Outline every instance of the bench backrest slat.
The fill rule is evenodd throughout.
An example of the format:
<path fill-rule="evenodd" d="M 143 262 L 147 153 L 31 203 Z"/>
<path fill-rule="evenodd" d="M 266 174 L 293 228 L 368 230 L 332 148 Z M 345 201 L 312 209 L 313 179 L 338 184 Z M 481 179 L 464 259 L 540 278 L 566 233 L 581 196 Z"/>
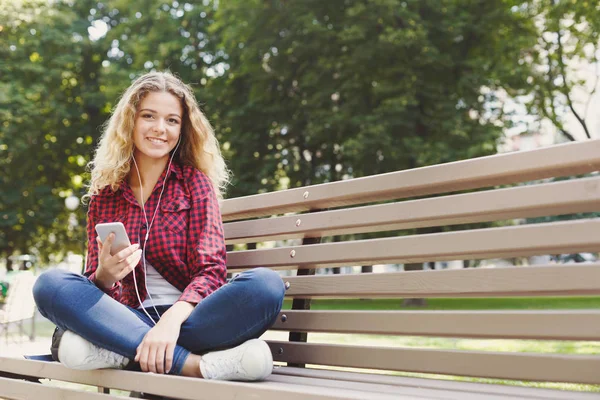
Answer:
<path fill-rule="evenodd" d="M 600 311 L 595 310 L 557 311 L 328 311 L 286 310 L 281 312 L 279 318 L 271 329 L 277 330 L 314 332 L 420 336 L 439 337 L 557 340 L 583 340 L 596 341 L 600 340 Z"/>
<path fill-rule="evenodd" d="M 258 266 L 311 268 L 350 265 L 365 265 L 493 258 L 584 252 L 595 252 L 600 250 L 600 219 L 587 220 L 472 230 L 447 233 L 428 234 L 389 238 L 332 243 L 259 250 L 229 252 L 227 264 L 230 270 L 243 269 Z"/>
<path fill-rule="evenodd" d="M 380 232 L 392 230 L 462 224 L 587 212 L 600 210 L 600 177 L 591 178 L 463 194 L 338 210 L 245 221 L 232 222 L 224 224 L 225 237 L 228 244 L 309 237 L 318 237 L 369 232 Z"/>
<path fill-rule="evenodd" d="M 221 211 L 224 221 L 311 210 L 362 204 L 370 202 L 397 199 L 517 183 L 546 178 L 582 174 L 600 170 L 600 139 L 582 142 L 565 144 L 529 151 L 502 154 L 432 166 L 353 179 L 231 199 L 222 202 Z"/>
<path fill-rule="evenodd" d="M 563 296 L 596 295 L 600 294 L 600 263 L 564 265 L 551 264 L 542 266 L 459 269 L 432 271 L 415 271 L 399 273 L 380 273 L 303 276 L 291 276 L 282 278 L 290 284 L 285 296 L 300 298 L 323 297 L 335 298 L 406 297 L 410 298 L 449 297 L 539 296 Z"/>

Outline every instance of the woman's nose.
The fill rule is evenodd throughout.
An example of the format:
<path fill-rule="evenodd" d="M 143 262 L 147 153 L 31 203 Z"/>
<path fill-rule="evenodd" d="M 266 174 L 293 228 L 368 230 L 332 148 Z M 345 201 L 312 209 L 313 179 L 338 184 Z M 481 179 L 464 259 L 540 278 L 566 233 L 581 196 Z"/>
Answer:
<path fill-rule="evenodd" d="M 160 118 L 158 118 L 156 122 L 155 129 L 159 132 L 164 132 L 166 127 L 166 125 L 164 119 Z"/>

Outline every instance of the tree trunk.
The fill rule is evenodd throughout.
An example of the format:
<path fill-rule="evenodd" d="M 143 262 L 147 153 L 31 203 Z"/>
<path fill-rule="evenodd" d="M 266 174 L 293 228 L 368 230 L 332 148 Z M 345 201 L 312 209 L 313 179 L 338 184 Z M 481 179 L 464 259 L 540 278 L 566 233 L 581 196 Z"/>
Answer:
<path fill-rule="evenodd" d="M 7 272 L 13 270 L 13 262 L 11 258 L 9 257 L 11 257 L 14 250 L 12 248 L 8 248 L 6 251 L 6 266 Z"/>

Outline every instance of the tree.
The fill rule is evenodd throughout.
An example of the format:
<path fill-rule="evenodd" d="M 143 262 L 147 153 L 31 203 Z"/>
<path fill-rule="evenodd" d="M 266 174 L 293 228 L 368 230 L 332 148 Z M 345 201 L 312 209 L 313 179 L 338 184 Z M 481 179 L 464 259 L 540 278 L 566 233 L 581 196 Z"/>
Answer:
<path fill-rule="evenodd" d="M 238 175 L 239 194 L 250 194 L 279 187 L 288 180 L 291 187 L 343 179 L 491 154 L 496 151 L 496 143 L 508 121 L 495 94 L 495 89 L 507 87 L 517 90 L 526 88 L 527 66 L 515 65 L 522 51 L 535 45 L 534 28 L 526 10 L 510 8 L 518 2 L 504 1 L 448 1 L 315 1 L 293 2 L 254 0 L 221 2 L 215 20 L 214 33 L 220 36 L 226 58 L 222 75 L 213 82 L 219 104 L 219 129 L 227 135 L 233 153 L 232 168 Z"/>
<path fill-rule="evenodd" d="M 68 227 L 64 198 L 73 193 L 81 194 L 84 178 L 82 174 L 87 158 L 82 155 L 90 153 L 97 129 L 104 117 L 102 110 L 105 101 L 97 83 L 101 58 L 94 44 L 87 37 L 87 24 L 67 4 L 27 1 L 20 6 L 4 0 L 0 2 L 1 13 L 5 18 L 0 24 L 0 113 L 3 123 L 0 129 L 0 178 L 2 182 L 2 196 L 0 200 L 0 255 L 8 256 L 15 251 L 25 253 L 34 250 L 42 259 L 55 252 L 71 249 L 81 251 L 85 236 L 82 222 L 74 231 Z M 85 214 L 79 209 L 78 219 L 85 222 Z M 70 45 L 69 52 L 64 51 L 66 42 Z"/>
<path fill-rule="evenodd" d="M 497 93 L 501 89 L 517 92 L 526 90 L 529 67 L 515 62 L 535 44 L 535 29 L 528 10 L 515 1 L 365 1 L 293 2 L 255 1 L 230 1 L 220 4 L 212 31 L 220 37 L 225 55 L 223 74 L 212 82 L 218 93 L 219 129 L 226 131 L 232 150 L 232 169 L 237 175 L 235 195 L 245 195 L 285 187 L 294 187 L 411 168 L 492 154 L 504 129 L 512 124 Z"/>
<path fill-rule="evenodd" d="M 574 141 L 580 138 L 592 139 L 592 130 L 589 124 L 590 102 L 597 91 L 600 77 L 600 8 L 592 2 L 576 2 L 556 0 L 530 2 L 535 13 L 538 30 L 538 49 L 528 61 L 533 65 L 532 74 L 529 79 L 532 85 L 532 98 L 526 102 L 529 112 L 536 116 L 538 121 L 547 120 L 569 141 Z M 581 74 L 581 69 L 586 66 L 594 68 L 595 72 L 588 77 Z M 573 117 L 578 124 L 570 128 L 565 124 L 569 117 Z"/>

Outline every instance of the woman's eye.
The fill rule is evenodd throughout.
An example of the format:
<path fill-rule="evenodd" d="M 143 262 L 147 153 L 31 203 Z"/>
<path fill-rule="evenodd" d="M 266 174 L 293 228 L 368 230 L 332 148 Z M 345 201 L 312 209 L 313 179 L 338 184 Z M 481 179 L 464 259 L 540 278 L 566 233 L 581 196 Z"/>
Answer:
<path fill-rule="evenodd" d="M 170 119 L 169 122 L 176 124 L 180 123 L 179 122 L 178 120 L 174 119 Z"/>
<path fill-rule="evenodd" d="M 145 118 L 151 118 L 152 116 L 152 114 L 143 114 L 142 117 Z"/>

